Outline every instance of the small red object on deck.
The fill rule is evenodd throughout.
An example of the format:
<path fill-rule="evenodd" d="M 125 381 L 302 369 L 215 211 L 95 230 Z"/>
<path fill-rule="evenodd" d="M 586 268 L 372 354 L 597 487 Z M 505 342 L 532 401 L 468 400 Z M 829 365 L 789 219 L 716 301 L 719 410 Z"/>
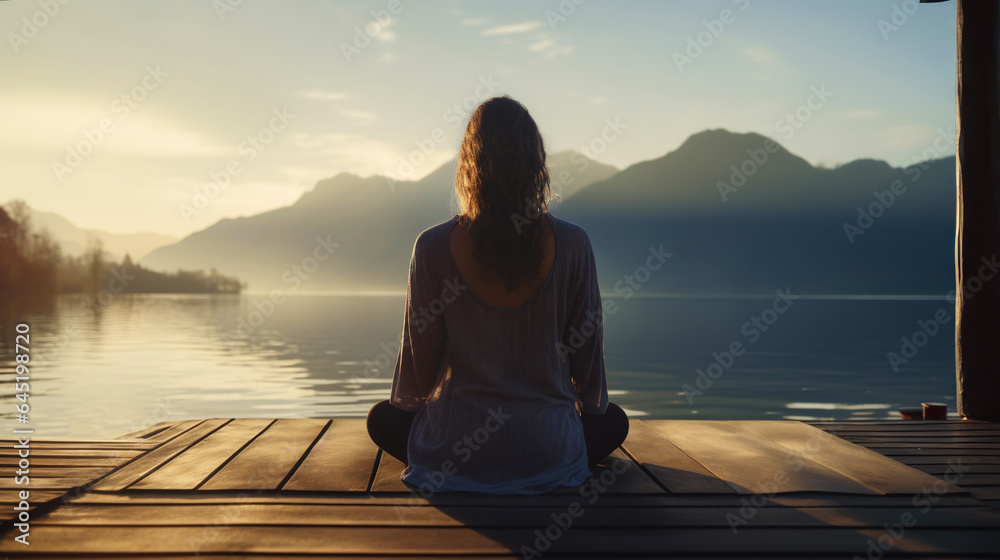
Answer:
<path fill-rule="evenodd" d="M 923 420 L 945 420 L 947 416 L 947 404 L 943 403 L 929 402 L 922 403 L 923 411 Z"/>

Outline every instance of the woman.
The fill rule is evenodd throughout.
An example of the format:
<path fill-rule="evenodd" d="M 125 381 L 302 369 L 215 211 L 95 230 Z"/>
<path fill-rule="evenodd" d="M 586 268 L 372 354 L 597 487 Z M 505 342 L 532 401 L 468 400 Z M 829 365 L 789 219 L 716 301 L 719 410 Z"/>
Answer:
<path fill-rule="evenodd" d="M 445 490 L 530 494 L 583 484 L 595 466 L 625 440 L 629 420 L 619 406 L 608 402 L 603 347 L 602 307 L 593 252 L 587 234 L 580 227 L 552 216 L 546 208 L 551 195 L 543 142 L 535 123 L 523 105 L 506 96 L 488 99 L 471 116 L 460 151 L 455 185 L 462 213 L 425 231 L 417 237 L 411 257 L 401 351 L 396 364 L 390 398 L 375 405 L 368 415 L 368 434 L 384 451 L 407 464 L 401 480 L 429 492 Z"/>

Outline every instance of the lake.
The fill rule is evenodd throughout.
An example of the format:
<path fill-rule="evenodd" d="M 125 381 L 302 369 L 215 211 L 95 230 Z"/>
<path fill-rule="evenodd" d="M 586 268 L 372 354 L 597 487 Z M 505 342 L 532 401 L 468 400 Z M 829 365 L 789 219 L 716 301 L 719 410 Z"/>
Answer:
<path fill-rule="evenodd" d="M 51 309 L 29 313 L 0 325 L 3 391 L 0 415 L 14 426 L 13 365 L 14 323 L 30 325 L 31 384 L 30 423 L 37 437 L 112 438 L 159 422 L 208 417 L 363 417 L 374 402 L 387 398 L 402 327 L 404 294 L 380 295 L 294 294 L 273 308 L 263 303 L 267 295 L 250 293 L 237 296 L 197 295 L 120 295 L 95 312 L 81 308 L 82 296 L 61 295 Z M 631 416 L 664 419 L 899 419 L 898 408 L 938 400 L 955 409 L 954 338 L 954 304 L 939 296 L 806 296 L 776 304 L 777 295 L 745 297 L 700 297 L 647 294 L 626 299 L 615 297 L 616 311 L 605 318 L 605 343 L 609 393 Z"/>

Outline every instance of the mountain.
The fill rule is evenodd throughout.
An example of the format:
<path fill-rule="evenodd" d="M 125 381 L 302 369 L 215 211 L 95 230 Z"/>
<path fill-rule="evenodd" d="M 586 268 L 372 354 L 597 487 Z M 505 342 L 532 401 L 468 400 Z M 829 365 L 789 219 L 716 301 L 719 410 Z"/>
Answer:
<path fill-rule="evenodd" d="M 816 168 L 765 136 L 710 130 L 693 135 L 674 151 L 616 172 L 592 161 L 584 167 L 573 153 L 550 155 L 550 174 L 554 181 L 567 178 L 563 201 L 552 204 L 553 214 L 585 227 L 594 246 L 602 289 L 606 294 L 632 292 L 768 293 L 791 286 L 793 293 L 902 293 L 945 294 L 953 287 L 954 199 L 955 157 L 943 158 L 902 169 L 871 159 L 857 160 L 834 169 Z M 155 268 L 213 268 L 248 281 L 251 289 L 290 287 L 312 290 L 403 290 L 413 241 L 419 232 L 455 214 L 453 196 L 454 161 L 417 182 L 395 182 L 379 176 L 364 178 L 346 173 L 321 181 L 292 205 L 255 216 L 225 220 L 148 255 L 142 264 Z M 661 247 L 673 255 L 663 268 L 647 275 L 641 270 L 651 250 Z M 312 261 L 313 251 L 322 251 L 318 238 L 341 244 L 326 261 Z M 646 278 L 638 288 L 627 286 L 627 277 Z"/>
<path fill-rule="evenodd" d="M 852 206 L 860 203 L 876 189 L 888 189 L 892 180 L 898 178 L 909 184 L 914 173 L 905 174 L 882 161 L 867 159 L 858 160 L 834 169 L 815 168 L 803 159 L 790 153 L 777 142 L 756 133 L 738 134 L 719 129 L 705 131 L 691 136 L 676 150 L 656 159 L 638 163 L 603 181 L 598 181 L 581 190 L 565 208 L 583 211 L 593 209 L 605 213 L 702 214 L 715 215 L 756 213 L 775 214 L 804 211 L 812 212 L 842 203 Z M 937 203 L 941 193 L 925 189 L 906 192 L 907 208 L 926 207 Z M 935 181 L 940 170 L 935 166 Z"/>
<path fill-rule="evenodd" d="M 104 251 L 112 260 L 119 261 L 128 253 L 135 261 L 156 248 L 174 243 L 179 239 L 175 237 L 162 234 L 147 232 L 128 234 L 119 234 L 93 229 L 81 229 L 68 220 L 55 213 L 32 210 L 31 221 L 35 230 L 46 229 L 58 244 L 65 255 L 76 256 L 83 254 L 90 240 L 95 238 L 103 242 Z"/>
<path fill-rule="evenodd" d="M 638 163 L 605 180 L 587 186 L 559 208 L 561 216 L 582 226 L 590 233 L 600 265 L 614 274 L 602 275 L 602 288 L 611 293 L 624 275 L 642 265 L 649 245 L 674 253 L 669 267 L 642 288 L 648 291 L 716 293 L 766 293 L 789 286 L 807 293 L 945 294 L 954 287 L 955 157 L 942 158 L 902 169 L 871 159 L 858 160 L 833 169 L 816 168 L 764 136 L 712 130 L 693 135 L 676 150 L 656 159 Z"/>
<path fill-rule="evenodd" d="M 554 193 L 565 199 L 573 195 L 591 184 L 607 179 L 620 171 L 616 168 L 591 159 L 580 153 L 572 150 L 567 150 L 547 155 L 547 163 L 550 170 L 550 187 Z"/>
<path fill-rule="evenodd" d="M 163 270 L 216 268 L 223 274 L 234 275 L 248 282 L 251 289 L 293 286 L 305 290 L 398 290 L 405 286 L 408 262 L 414 239 L 424 229 L 448 219 L 458 211 L 453 188 L 456 162 L 452 160 L 418 181 L 396 181 L 378 175 L 366 178 L 345 172 L 319 182 L 290 206 L 249 217 L 223 220 L 172 245 L 155 250 L 140 261 L 145 266 Z M 577 190 L 617 172 L 615 168 L 586 158 L 579 154 L 564 152 L 550 156 L 549 165 L 551 175 L 573 178 L 567 189 Z M 312 272 L 300 270 L 319 245 L 318 239 L 340 244 L 336 250 Z"/>

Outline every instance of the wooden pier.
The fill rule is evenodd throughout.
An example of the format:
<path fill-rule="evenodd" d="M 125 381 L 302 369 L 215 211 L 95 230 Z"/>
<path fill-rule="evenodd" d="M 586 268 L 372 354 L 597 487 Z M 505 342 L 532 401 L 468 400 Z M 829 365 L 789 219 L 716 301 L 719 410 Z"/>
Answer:
<path fill-rule="evenodd" d="M 886 558 L 1000 558 L 1000 428 L 997 423 L 949 421 L 807 423 L 784 421 L 632 421 L 629 437 L 584 486 L 537 496 L 493 496 L 409 488 L 399 481 L 402 465 L 373 446 L 360 419 L 210 419 L 163 423 L 110 441 L 31 441 L 30 486 L 15 486 L 13 476 L 18 454 L 9 438 L 0 449 L 0 459 L 9 474 L 1 479 L 3 531 L 0 553 L 13 557 L 184 558 L 203 554 L 214 558 L 341 557 L 509 557 Z M 14 507 L 18 490 L 29 488 L 32 506 L 28 546 L 15 542 Z"/>

